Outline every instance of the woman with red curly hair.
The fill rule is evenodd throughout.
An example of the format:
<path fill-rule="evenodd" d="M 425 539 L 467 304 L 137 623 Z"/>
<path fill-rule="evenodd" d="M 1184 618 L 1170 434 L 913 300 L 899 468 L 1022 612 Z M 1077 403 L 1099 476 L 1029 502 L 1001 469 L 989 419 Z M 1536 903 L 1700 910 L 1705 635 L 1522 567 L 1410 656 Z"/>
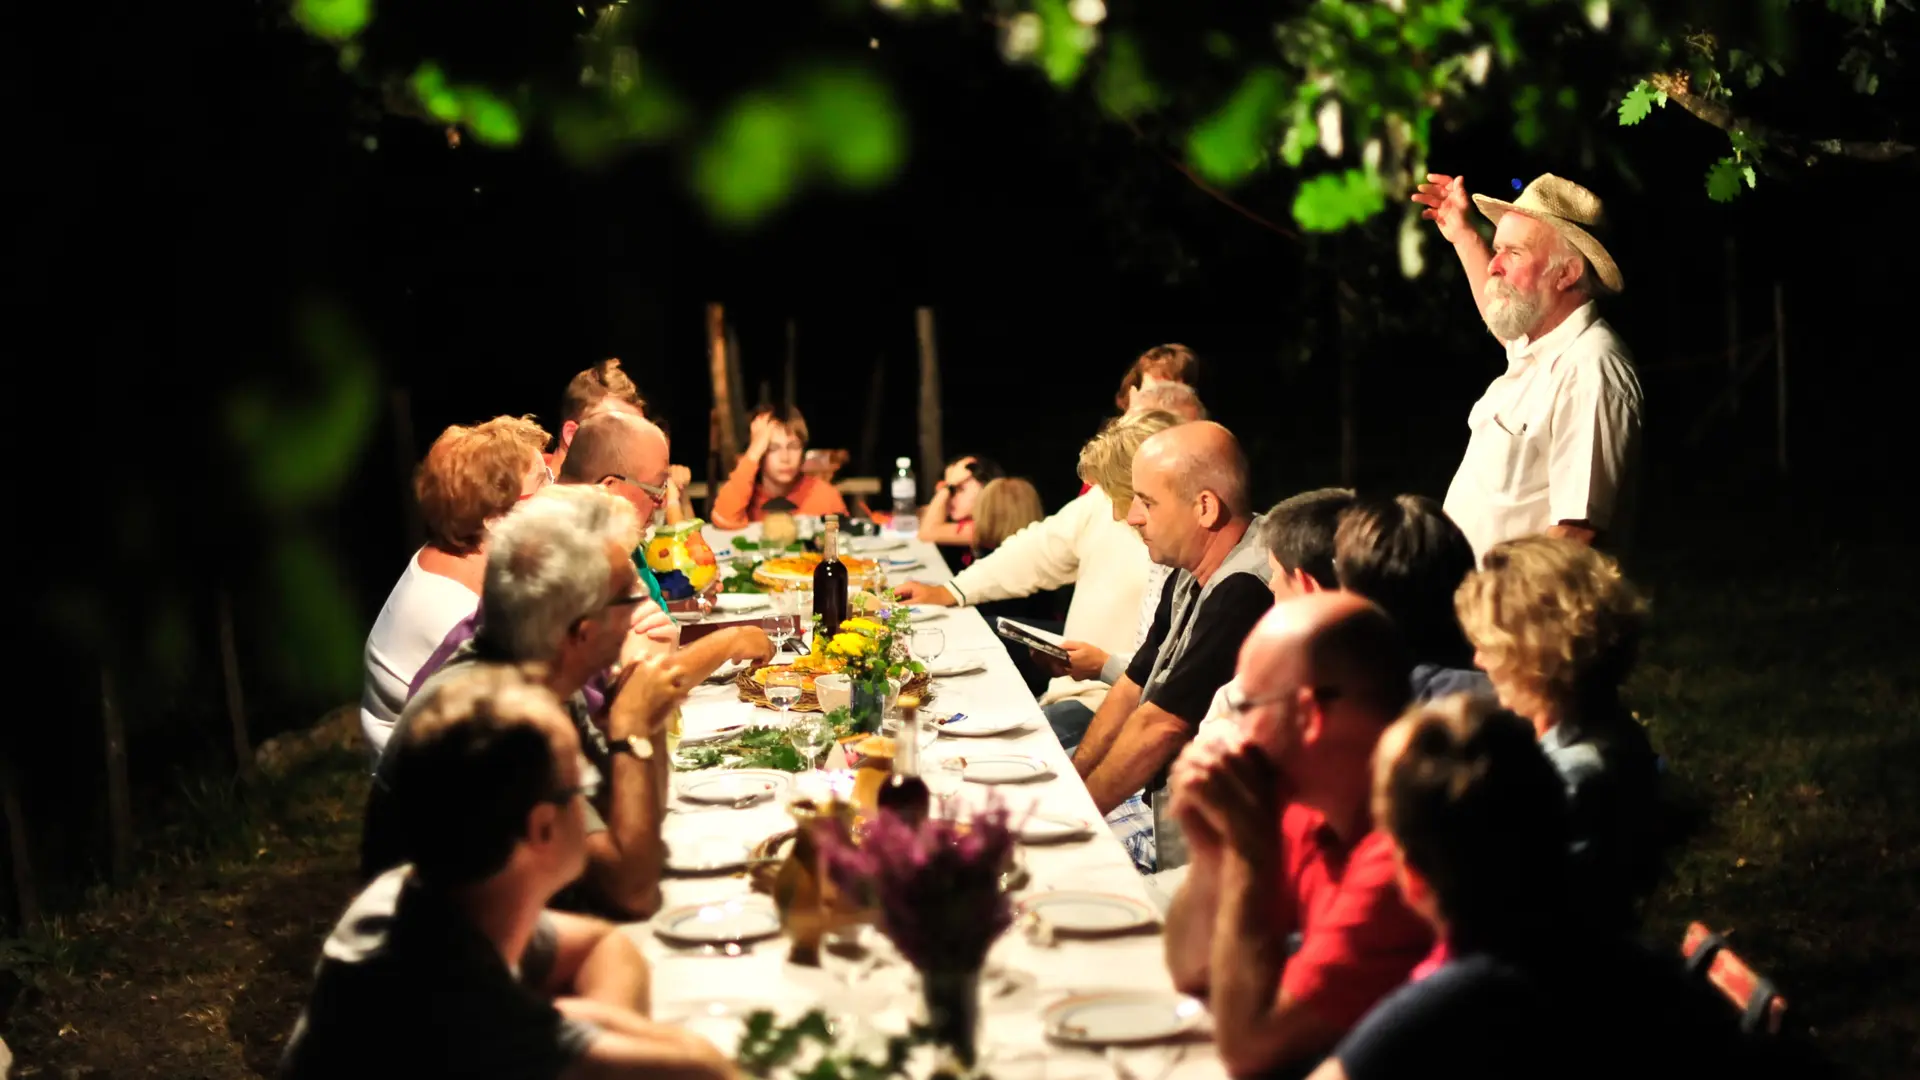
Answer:
<path fill-rule="evenodd" d="M 553 480 L 541 454 L 550 437 L 533 419 L 502 416 L 474 426 L 451 425 L 435 441 L 415 473 L 415 488 L 428 542 L 414 554 L 387 599 L 367 639 L 364 652 L 365 673 L 361 711 L 362 726 L 373 758 L 377 759 L 406 701 L 411 680 L 457 622 L 475 613 L 484 576 L 487 530 L 494 520 Z"/>

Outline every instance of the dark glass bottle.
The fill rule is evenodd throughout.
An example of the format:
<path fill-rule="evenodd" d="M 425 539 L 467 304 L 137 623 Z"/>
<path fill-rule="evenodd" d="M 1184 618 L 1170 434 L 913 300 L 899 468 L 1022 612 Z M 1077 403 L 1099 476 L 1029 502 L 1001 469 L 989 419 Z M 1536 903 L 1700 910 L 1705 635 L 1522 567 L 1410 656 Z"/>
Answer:
<path fill-rule="evenodd" d="M 882 810 L 892 812 L 916 828 L 928 818 L 930 803 L 930 793 L 921 776 L 918 758 L 920 734 L 917 699 L 908 697 L 900 700 L 901 721 L 896 737 L 890 775 L 878 792 L 877 805 Z"/>
<path fill-rule="evenodd" d="M 814 613 L 818 618 L 820 632 L 830 636 L 835 633 L 848 616 L 849 580 L 847 569 L 838 556 L 838 541 L 839 519 L 837 515 L 828 515 L 824 522 L 823 558 L 814 572 Z"/>

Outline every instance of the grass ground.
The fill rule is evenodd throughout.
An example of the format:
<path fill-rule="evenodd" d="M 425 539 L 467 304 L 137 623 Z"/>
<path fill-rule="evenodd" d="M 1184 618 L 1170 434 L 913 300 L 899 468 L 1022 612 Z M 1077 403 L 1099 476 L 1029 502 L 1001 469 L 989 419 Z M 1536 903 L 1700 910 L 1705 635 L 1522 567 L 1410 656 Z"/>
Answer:
<path fill-rule="evenodd" d="M 1818 1050 L 1856 1076 L 1920 1075 L 1920 668 L 1906 624 L 1915 584 L 1911 549 L 1851 547 L 1804 559 L 1742 565 L 1709 555 L 1647 561 L 1635 569 L 1655 600 L 1654 631 L 1630 696 L 1679 778 L 1712 816 L 1677 860 L 1673 879 L 1649 914 L 1648 935 L 1676 946 L 1686 921 L 1698 918 L 1729 934 L 1734 948 L 1780 985 Z M 0 970 L 15 973 L 14 1005 L 0 1023 L 19 1060 L 16 1076 L 154 1076 L 224 1080 L 269 1072 L 300 1006 L 318 945 L 349 895 L 364 786 L 357 757 L 326 751 L 254 795 L 208 788 L 173 834 L 174 849 L 204 851 L 160 865 L 135 887 L 109 894 L 26 942 L 0 943 Z"/>

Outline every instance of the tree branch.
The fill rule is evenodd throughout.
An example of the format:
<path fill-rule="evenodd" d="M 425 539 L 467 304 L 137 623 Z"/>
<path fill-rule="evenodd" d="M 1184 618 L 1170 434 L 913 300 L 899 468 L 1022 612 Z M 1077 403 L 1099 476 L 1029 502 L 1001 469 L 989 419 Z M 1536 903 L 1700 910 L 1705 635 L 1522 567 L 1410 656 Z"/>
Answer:
<path fill-rule="evenodd" d="M 1738 116 L 1725 104 L 1690 92 L 1688 79 L 1684 74 L 1656 73 L 1647 77 L 1648 84 L 1667 95 L 1668 99 L 1701 121 L 1727 132 L 1742 130 L 1756 141 L 1774 145 L 1810 164 L 1819 156 L 1837 156 L 1872 162 L 1891 162 L 1915 153 L 1916 146 L 1895 140 L 1863 141 L 1811 138 L 1778 131 L 1745 117 Z"/>
<path fill-rule="evenodd" d="M 1258 225 L 1298 243 L 1301 238 L 1297 232 L 1276 223 L 1241 204 L 1201 177 L 1185 164 L 1153 147 L 1138 125 L 1132 119 L 1121 117 L 1122 121 L 1140 143 L 1187 178 L 1199 190 Z"/>

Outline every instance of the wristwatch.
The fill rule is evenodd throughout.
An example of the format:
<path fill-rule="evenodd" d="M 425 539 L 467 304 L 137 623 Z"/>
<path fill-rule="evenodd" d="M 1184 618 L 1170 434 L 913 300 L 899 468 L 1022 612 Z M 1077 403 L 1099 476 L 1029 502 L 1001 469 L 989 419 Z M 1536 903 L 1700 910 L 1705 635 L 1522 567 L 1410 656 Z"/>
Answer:
<path fill-rule="evenodd" d="M 609 749 L 613 754 L 626 753 L 641 761 L 651 760 L 654 754 L 654 748 L 650 741 L 637 735 L 630 735 L 622 739 L 609 739 Z"/>

